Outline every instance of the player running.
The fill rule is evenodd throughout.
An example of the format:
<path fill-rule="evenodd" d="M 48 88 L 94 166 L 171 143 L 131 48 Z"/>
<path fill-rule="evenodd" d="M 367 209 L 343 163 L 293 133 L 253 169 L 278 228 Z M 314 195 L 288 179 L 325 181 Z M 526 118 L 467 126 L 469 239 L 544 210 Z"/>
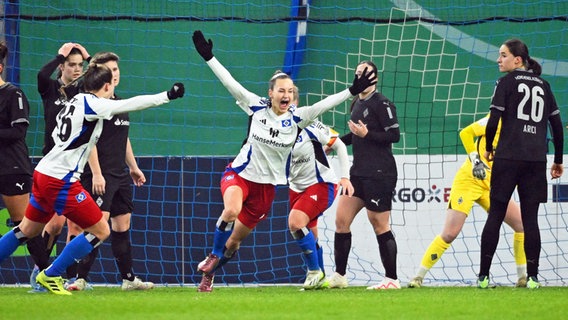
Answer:
<path fill-rule="evenodd" d="M 61 295 L 69 295 L 72 293 L 64 289 L 61 275 L 69 265 L 85 256 L 95 247 L 99 246 L 110 234 L 109 224 L 93 199 L 81 186 L 79 179 L 91 150 L 101 135 L 103 124 L 102 119 L 110 119 L 113 115 L 157 106 L 183 96 L 184 92 L 184 85 L 178 82 L 168 91 L 153 95 L 139 96 L 123 100 L 109 100 L 110 96 L 114 91 L 114 87 L 112 71 L 105 65 L 90 64 L 84 76 L 84 86 L 86 93 L 80 93 L 66 103 L 57 116 L 57 125 L 52 134 L 55 144 L 51 151 L 41 159 L 35 169 L 33 179 L 32 196 L 21 224 L 0 238 L 0 262 L 13 253 L 19 245 L 40 234 L 45 225 L 55 213 L 65 216 L 86 231 L 75 238 L 67 244 L 61 253 L 50 266 L 38 274 L 37 282 L 53 293 Z"/>
<path fill-rule="evenodd" d="M 323 249 L 318 242 L 318 219 L 333 203 L 339 188 L 343 194 L 352 195 L 354 190 L 349 178 L 349 170 L 350 164 L 346 147 L 335 130 L 316 120 L 312 124 L 301 131 L 292 150 L 292 157 L 289 178 L 289 196 L 291 209 L 288 219 L 289 231 L 304 254 L 304 259 L 307 266 L 307 276 L 302 288 L 307 290 L 320 288 L 325 285 L 325 274 L 323 258 Z M 328 160 L 325 150 L 333 150 L 338 154 L 340 173 L 340 179 L 338 179 Z M 295 86 L 294 95 L 294 104 L 298 105 L 298 90 Z"/>
<path fill-rule="evenodd" d="M 352 86 L 339 93 L 332 95 L 310 107 L 290 109 L 294 90 L 294 83 L 287 74 L 277 71 L 269 81 L 268 100 L 250 92 L 237 82 L 213 55 L 212 49 L 213 45 L 212 40 L 206 40 L 200 30 L 193 33 L 193 41 L 197 50 L 217 77 L 237 101 L 238 106 L 250 117 L 250 124 L 247 138 L 236 158 L 227 167 L 221 179 L 221 190 L 223 197 L 224 209 L 216 224 L 213 250 L 196 268 L 204 275 L 197 289 L 201 292 L 210 292 L 213 288 L 214 271 L 230 260 L 239 248 L 242 241 L 250 234 L 257 224 L 268 216 L 275 194 L 275 186 L 287 184 L 286 172 L 290 164 L 291 151 L 300 130 L 310 125 L 317 117 L 376 82 L 374 73 L 365 71 L 360 77 L 355 77 Z"/>

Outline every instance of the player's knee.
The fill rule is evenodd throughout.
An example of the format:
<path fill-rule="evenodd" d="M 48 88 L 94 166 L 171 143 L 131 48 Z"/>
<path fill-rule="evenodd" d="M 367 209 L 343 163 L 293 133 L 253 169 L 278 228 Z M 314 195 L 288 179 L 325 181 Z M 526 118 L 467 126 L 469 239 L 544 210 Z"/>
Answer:
<path fill-rule="evenodd" d="M 239 213 L 240 213 L 241 209 L 240 207 L 228 206 L 223 211 L 221 217 L 226 221 L 231 222 L 236 220 Z"/>
<path fill-rule="evenodd" d="M 85 235 L 85 237 L 90 244 L 95 248 L 102 244 L 105 239 L 102 239 L 100 238 L 96 235 L 92 233 L 88 232 L 86 232 Z"/>

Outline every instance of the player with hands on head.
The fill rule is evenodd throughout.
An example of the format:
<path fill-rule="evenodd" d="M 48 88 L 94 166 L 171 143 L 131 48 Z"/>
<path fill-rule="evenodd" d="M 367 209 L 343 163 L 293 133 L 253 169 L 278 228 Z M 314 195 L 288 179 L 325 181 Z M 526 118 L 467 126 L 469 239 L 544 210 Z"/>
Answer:
<path fill-rule="evenodd" d="M 539 204 L 547 201 L 548 191 L 546 173 L 548 146 L 548 125 L 550 124 L 554 149 L 554 158 L 550 173 L 553 180 L 563 175 L 563 157 L 564 133 L 559 109 L 549 83 L 541 77 L 542 68 L 539 63 L 530 57 L 527 45 L 518 39 L 509 39 L 500 46 L 497 62 L 499 71 L 506 74 L 497 81 L 490 107 L 490 113 L 486 131 L 486 145 L 485 158 L 493 162 L 492 168 L 489 216 L 482 231 L 480 269 L 478 277 L 478 288 L 489 288 L 489 272 L 499 239 L 499 232 L 507 211 L 507 204 L 516 188 L 518 193 L 525 236 L 524 246 L 527 263 L 527 287 L 531 289 L 539 288 L 538 271 L 541 248 L 541 239 L 538 218 Z M 499 123 L 501 123 L 499 145 L 494 149 L 493 144 Z"/>
<path fill-rule="evenodd" d="M 487 213 L 490 207 L 490 186 L 491 172 L 489 166 L 479 164 L 479 154 L 485 154 L 485 132 L 489 114 L 487 116 L 469 125 L 460 131 L 459 135 L 467 155 L 469 155 L 455 175 L 450 192 L 444 227 L 441 233 L 434 238 L 424 253 L 421 262 L 420 267 L 416 275 L 407 285 L 411 288 L 420 288 L 426 275 L 433 266 L 440 260 L 442 256 L 461 231 L 475 203 L 479 204 Z M 505 221 L 514 231 L 513 238 L 513 250 L 517 272 L 516 287 L 525 287 L 527 282 L 526 271 L 526 258 L 524 250 L 524 235 L 520 207 L 514 200 L 510 199 L 508 203 Z M 497 145 L 500 129 L 499 125 L 493 145 Z"/>
<path fill-rule="evenodd" d="M 377 87 L 374 83 L 360 91 L 351 104 L 351 117 L 348 123 L 350 132 L 340 138 L 347 145 L 353 145 L 353 164 L 350 169 L 350 180 L 355 190 L 353 196 L 339 195 L 336 217 L 336 229 L 334 241 L 334 254 L 336 271 L 328 281 L 329 288 L 344 288 L 348 286 L 346 271 L 349 253 L 351 248 L 352 238 L 350 227 L 357 214 L 365 207 L 367 216 L 373 228 L 379 248 L 379 254 L 385 270 L 385 277 L 379 284 L 367 287 L 367 289 L 400 289 L 400 283 L 398 279 L 396 267 L 397 247 L 395 239 L 390 227 L 390 218 L 392 203 L 392 197 L 397 183 L 397 171 L 395 159 L 392 150 L 392 144 L 398 142 L 400 138 L 400 132 L 395 105 L 387 98 L 377 91 Z M 368 70 L 377 75 L 376 65 L 370 61 L 361 61 L 357 66 L 355 72 L 357 76 L 363 74 Z"/>
<path fill-rule="evenodd" d="M 301 131 L 292 150 L 292 156 L 289 177 L 289 198 L 291 210 L 288 219 L 289 230 L 292 236 L 304 254 L 303 256 L 307 267 L 307 276 L 302 288 L 307 290 L 317 289 L 325 285 L 325 274 L 323 256 L 323 249 L 318 242 L 318 219 L 332 204 L 339 189 L 345 194 L 352 195 L 354 190 L 349 178 L 349 170 L 350 164 L 347 149 L 336 131 L 316 119 L 312 124 Z M 340 174 L 341 179 L 337 178 L 327 156 L 325 148 L 335 151 L 338 155 Z M 298 88 L 294 87 L 293 105 L 298 105 L 299 97 Z"/>
<path fill-rule="evenodd" d="M 66 103 L 57 117 L 57 125 L 52 134 L 55 144 L 51 151 L 40 160 L 35 169 L 33 176 L 32 196 L 26 210 L 25 216 L 20 224 L 0 238 L 0 262 L 8 257 L 22 244 L 41 233 L 42 229 L 55 213 L 61 215 L 74 222 L 85 231 L 68 243 L 60 254 L 49 267 L 39 273 L 36 281 L 54 294 L 67 295 L 72 294 L 64 288 L 61 275 L 69 265 L 85 256 L 95 247 L 99 246 L 110 234 L 109 224 L 93 199 L 82 187 L 79 180 L 90 153 L 101 134 L 103 125 L 102 119 L 109 119 L 116 114 L 146 109 L 166 103 L 173 99 L 183 96 L 183 85 L 177 82 L 170 91 L 152 95 L 144 95 L 122 100 L 110 100 L 114 87 L 112 72 L 106 65 L 90 64 L 84 75 L 84 88 L 87 93 L 80 93 Z"/>
<path fill-rule="evenodd" d="M 292 148 L 300 130 L 309 126 L 317 117 L 376 82 L 376 76 L 373 71 L 366 71 L 355 77 L 351 87 L 328 97 L 309 107 L 291 108 L 294 92 L 294 83 L 288 75 L 277 70 L 269 81 L 268 98 L 263 98 L 245 89 L 213 55 L 213 41 L 205 39 L 201 31 L 197 30 L 193 34 L 193 39 L 196 49 L 216 76 L 236 100 L 239 107 L 250 117 L 248 135 L 236 158 L 228 165 L 221 179 L 221 190 L 223 197 L 224 208 L 216 224 L 213 248 L 204 260 L 198 264 L 198 269 L 203 275 L 197 291 L 210 292 L 213 288 L 215 270 L 221 267 L 235 255 L 242 241 L 250 234 L 257 224 L 268 216 L 275 194 L 275 186 L 287 184 L 286 170 L 289 165 Z"/>

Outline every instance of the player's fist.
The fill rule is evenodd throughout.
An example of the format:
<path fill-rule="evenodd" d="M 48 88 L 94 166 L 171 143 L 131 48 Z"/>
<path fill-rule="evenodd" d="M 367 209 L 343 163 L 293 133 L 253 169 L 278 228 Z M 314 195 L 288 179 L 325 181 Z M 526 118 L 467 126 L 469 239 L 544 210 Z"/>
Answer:
<path fill-rule="evenodd" d="M 171 100 L 172 100 L 183 97 L 184 93 L 185 92 L 183 83 L 175 83 L 172 87 L 167 93 L 168 99 Z"/>
<path fill-rule="evenodd" d="M 206 40 L 203 34 L 200 30 L 196 30 L 193 34 L 192 39 L 196 49 L 201 56 L 202 56 L 205 61 L 210 61 L 213 57 L 212 49 L 213 47 L 212 39 Z"/>

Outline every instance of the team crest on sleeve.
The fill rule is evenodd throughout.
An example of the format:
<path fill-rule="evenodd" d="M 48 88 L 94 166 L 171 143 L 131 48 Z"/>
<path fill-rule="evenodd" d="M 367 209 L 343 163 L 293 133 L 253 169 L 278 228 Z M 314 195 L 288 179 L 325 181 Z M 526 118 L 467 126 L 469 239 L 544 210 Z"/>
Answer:
<path fill-rule="evenodd" d="M 291 126 L 291 122 L 290 119 L 285 119 L 287 120 L 282 120 L 281 123 L 282 127 L 289 127 Z"/>
<path fill-rule="evenodd" d="M 87 197 L 85 193 L 85 191 L 81 191 L 80 193 L 75 196 L 77 203 L 80 203 L 86 199 Z"/>

